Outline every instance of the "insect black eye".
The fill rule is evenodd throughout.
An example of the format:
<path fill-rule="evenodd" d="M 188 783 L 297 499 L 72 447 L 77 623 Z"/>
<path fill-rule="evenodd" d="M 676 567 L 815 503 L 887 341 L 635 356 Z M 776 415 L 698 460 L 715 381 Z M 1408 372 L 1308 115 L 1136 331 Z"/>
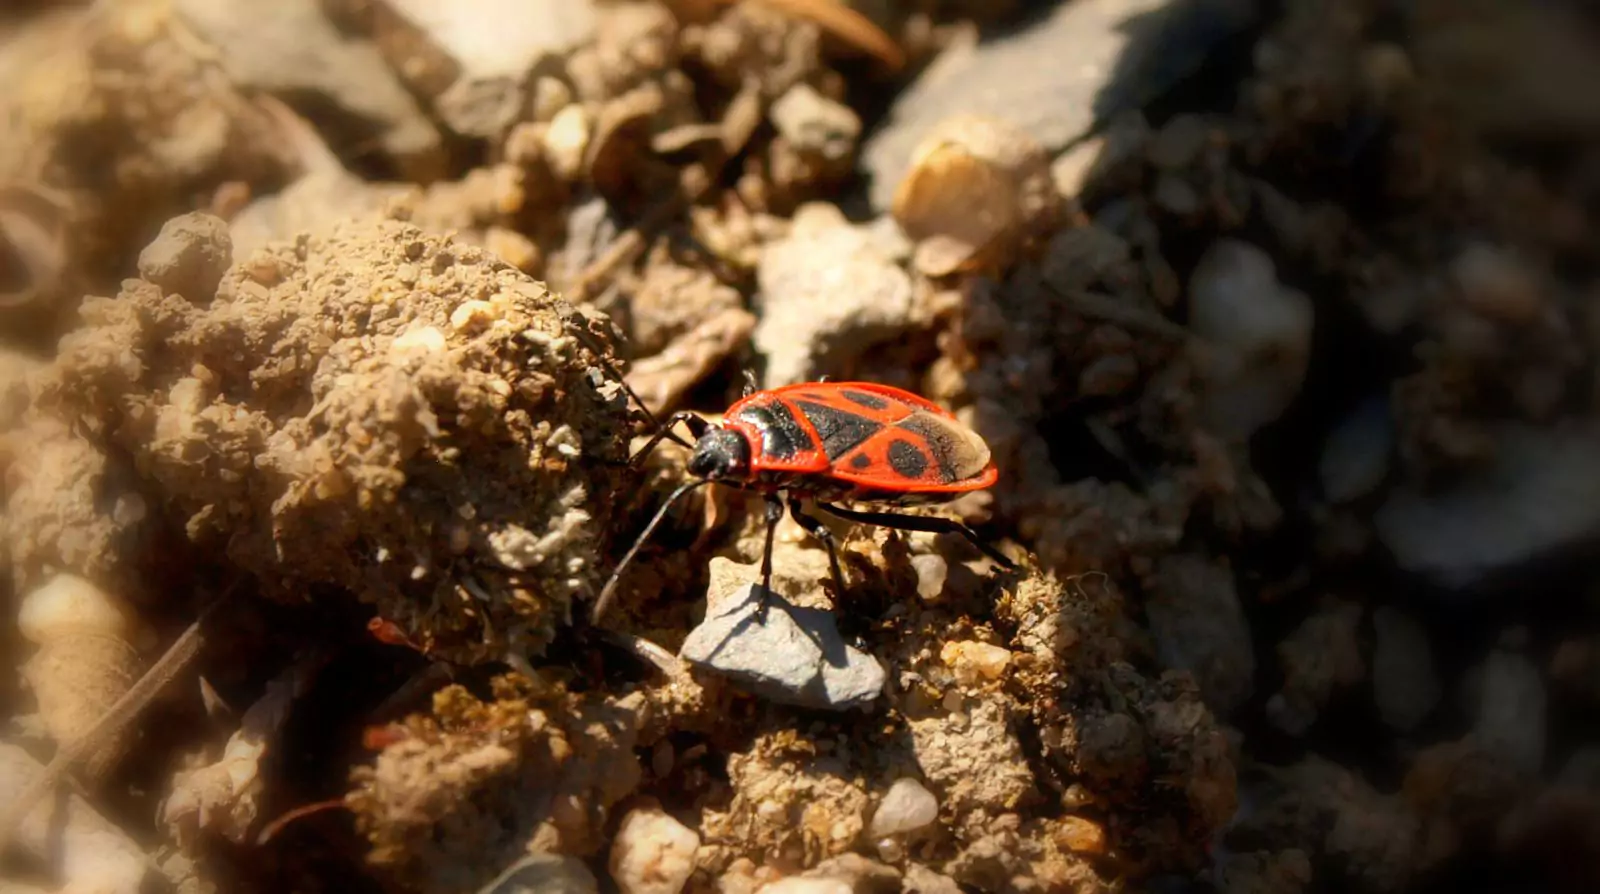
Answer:
<path fill-rule="evenodd" d="M 742 474 L 749 466 L 749 445 L 742 436 L 733 431 L 713 428 L 699 439 L 686 467 L 691 475 L 706 478 L 724 478 Z"/>

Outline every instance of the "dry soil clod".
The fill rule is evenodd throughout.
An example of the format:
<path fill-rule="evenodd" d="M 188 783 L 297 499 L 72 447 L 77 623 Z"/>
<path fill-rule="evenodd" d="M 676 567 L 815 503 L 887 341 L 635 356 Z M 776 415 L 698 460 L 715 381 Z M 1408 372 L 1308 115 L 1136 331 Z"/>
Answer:
<path fill-rule="evenodd" d="M 302 599 L 306 582 L 336 585 L 370 601 L 430 653 L 470 662 L 536 653 L 543 648 L 600 571 L 596 539 L 606 523 L 627 419 L 623 406 L 601 392 L 602 364 L 565 329 L 573 309 L 548 289 L 483 251 L 399 222 L 352 223 L 328 235 L 268 246 L 230 267 L 213 297 L 174 295 L 153 283 L 131 280 L 119 299 L 93 302 L 86 311 L 90 325 L 63 343 L 51 393 L 69 411 L 97 418 L 167 498 L 193 542 L 225 544 L 230 559 L 261 576 L 279 598 Z"/>

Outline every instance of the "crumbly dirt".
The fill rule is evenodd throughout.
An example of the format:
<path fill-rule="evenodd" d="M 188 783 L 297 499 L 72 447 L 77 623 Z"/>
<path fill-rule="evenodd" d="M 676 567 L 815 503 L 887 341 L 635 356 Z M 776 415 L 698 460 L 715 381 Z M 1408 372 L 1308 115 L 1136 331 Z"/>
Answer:
<path fill-rule="evenodd" d="M 99 869 L 67 860 L 89 835 L 146 851 L 93 877 L 96 890 L 474 892 L 522 860 L 569 891 L 1316 892 L 1593 891 L 1600 878 L 1571 858 L 1600 843 L 1600 604 L 1594 544 L 1600 537 L 1600 104 L 1573 85 L 1600 81 L 1596 14 L 1582 3 L 1073 0 L 1058 4 L 823 0 L 526 0 L 528 17 L 576 15 L 546 41 L 484 23 L 515 4 L 473 0 L 419 18 L 411 0 L 342 0 L 249 10 L 275 36 L 313 19 L 325 66 L 276 73 L 270 42 L 229 65 L 229 1 L 11 4 L 0 16 L 0 347 L 0 657 L 0 739 L 19 789 L 50 759 L 76 687 L 17 622 L 23 598 L 66 574 L 125 602 L 126 617 L 67 603 L 62 632 L 148 667 L 198 617 L 202 645 L 92 768 L 77 768 L 61 837 L 34 811 L 0 861 L 0 890 L 80 890 Z M 715 486 L 663 503 L 688 474 L 688 448 L 668 442 L 631 468 L 653 415 L 688 409 L 711 422 L 749 387 L 825 377 L 885 382 L 938 400 L 985 440 L 1001 475 L 993 488 L 907 513 L 963 521 L 1019 565 L 1006 572 L 956 536 L 898 532 L 830 519 L 846 584 L 840 592 L 820 541 L 786 517 L 774 533 L 774 591 L 796 606 L 833 612 L 840 638 L 884 671 L 879 697 L 851 710 L 792 707 L 668 658 L 704 616 L 714 559 L 754 568 L 766 544 L 760 496 Z M 592 600 L 656 513 L 663 513 L 596 624 Z M 617 832 L 630 812 L 674 833 L 669 843 Z M 353 64 L 389 98 L 326 80 Z M 124 692 L 128 680 L 95 679 L 82 692 Z"/>
<path fill-rule="evenodd" d="M 608 515 L 626 410 L 598 387 L 601 365 L 571 330 L 577 311 L 499 259 L 399 221 L 383 221 L 260 250 L 222 273 L 209 250 L 173 252 L 207 273 L 163 269 L 158 281 L 130 280 L 116 298 L 91 300 L 83 311 L 89 326 L 65 340 L 39 399 L 127 456 L 192 543 L 220 551 L 283 600 L 317 598 L 306 588 L 327 584 L 372 603 L 426 652 L 469 662 L 529 655 L 545 647 L 600 570 L 596 549 Z M 213 240 L 227 251 L 226 232 L 174 226 L 162 240 Z M 19 576 L 45 560 L 23 553 Z"/>
<path fill-rule="evenodd" d="M 633 751 L 646 702 L 640 695 L 619 700 L 573 694 L 561 682 L 536 675 L 501 678 L 494 685 L 494 700 L 485 704 L 461 687 L 449 687 L 434 694 L 431 716 L 413 716 L 389 732 L 395 740 L 354 773 L 347 801 L 372 849 L 370 859 L 375 866 L 427 891 L 459 891 L 485 883 L 524 850 L 590 856 L 602 850 L 610 808 L 638 785 L 642 773 Z"/>

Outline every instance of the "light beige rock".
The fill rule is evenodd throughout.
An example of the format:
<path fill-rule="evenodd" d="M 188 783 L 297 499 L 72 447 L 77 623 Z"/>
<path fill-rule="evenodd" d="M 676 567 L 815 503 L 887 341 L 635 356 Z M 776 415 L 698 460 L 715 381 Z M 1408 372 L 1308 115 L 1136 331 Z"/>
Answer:
<path fill-rule="evenodd" d="M 699 835 L 658 807 L 642 807 L 630 811 L 622 820 L 611 849 L 609 868 L 612 877 L 623 894 L 676 894 L 683 889 L 694 869 L 695 854 L 700 845 Z"/>
<path fill-rule="evenodd" d="M 875 812 L 869 826 L 869 835 L 876 839 L 915 831 L 927 827 L 937 820 L 939 807 L 937 798 L 915 778 L 903 777 L 893 783 Z"/>

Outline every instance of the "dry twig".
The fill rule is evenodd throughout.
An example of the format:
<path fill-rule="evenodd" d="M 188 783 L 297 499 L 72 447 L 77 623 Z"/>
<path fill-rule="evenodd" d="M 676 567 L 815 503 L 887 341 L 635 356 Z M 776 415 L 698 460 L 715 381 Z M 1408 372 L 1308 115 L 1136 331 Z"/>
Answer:
<path fill-rule="evenodd" d="M 172 644 L 167 651 L 102 717 L 97 723 L 76 740 L 63 746 L 34 782 L 0 813 L 0 855 L 7 851 L 16 832 L 28 814 L 55 789 L 74 764 L 125 730 L 165 688 L 193 664 L 203 644 L 202 625 L 227 598 L 225 594 L 209 604 Z"/>

